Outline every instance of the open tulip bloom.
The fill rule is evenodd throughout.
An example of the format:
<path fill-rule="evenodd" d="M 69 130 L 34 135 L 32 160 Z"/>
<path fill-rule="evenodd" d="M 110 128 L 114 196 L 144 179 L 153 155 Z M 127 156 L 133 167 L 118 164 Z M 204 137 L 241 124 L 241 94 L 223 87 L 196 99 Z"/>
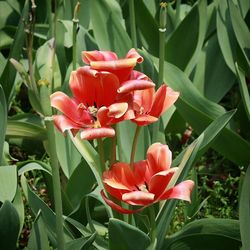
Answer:
<path fill-rule="evenodd" d="M 143 207 L 135 210 L 126 209 L 108 199 L 103 191 L 101 192 L 102 196 L 108 205 L 112 207 L 115 210 L 121 213 L 128 214 L 137 212 L 151 204 L 161 200 L 176 199 L 184 200 L 190 202 L 190 195 L 195 182 L 188 180 L 184 181 L 172 187 L 168 186 L 178 168 L 176 167 L 171 168 L 172 154 L 167 145 L 163 145 L 159 143 L 155 143 L 148 148 L 147 155 L 147 159 L 135 163 L 132 170 L 130 165 L 126 163 L 120 162 L 115 163 L 111 168 L 103 173 L 103 181 L 106 191 L 113 197 L 130 205 L 141 206 Z"/>

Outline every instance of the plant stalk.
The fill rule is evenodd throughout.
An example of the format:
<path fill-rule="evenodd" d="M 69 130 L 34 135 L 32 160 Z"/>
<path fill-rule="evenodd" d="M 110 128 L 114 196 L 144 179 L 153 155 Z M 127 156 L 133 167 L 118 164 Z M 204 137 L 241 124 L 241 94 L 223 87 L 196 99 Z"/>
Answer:
<path fill-rule="evenodd" d="M 134 161 L 136 150 L 137 145 L 140 131 L 141 130 L 141 126 L 139 126 L 137 125 L 134 136 L 132 147 L 130 159 L 130 167 L 133 171 L 134 167 Z"/>
<path fill-rule="evenodd" d="M 73 26 L 73 41 L 72 58 L 73 70 L 77 69 L 76 68 L 76 59 L 77 55 L 76 57 L 77 49 L 77 41 L 76 37 L 77 33 L 77 28 L 79 21 L 77 17 L 77 15 L 79 11 L 80 6 L 80 2 L 78 1 L 75 6 L 74 11 L 73 20 L 72 18 Z"/>
<path fill-rule="evenodd" d="M 103 142 L 102 138 L 98 138 L 97 140 L 98 146 L 98 152 L 100 157 L 101 167 L 101 173 L 103 173 L 106 169 L 105 158 L 104 149 Z"/>
<path fill-rule="evenodd" d="M 137 43 L 136 28 L 135 17 L 134 0 L 129 0 L 129 8 L 130 24 L 130 29 L 132 42 L 132 46 L 135 48 L 137 48 Z"/>

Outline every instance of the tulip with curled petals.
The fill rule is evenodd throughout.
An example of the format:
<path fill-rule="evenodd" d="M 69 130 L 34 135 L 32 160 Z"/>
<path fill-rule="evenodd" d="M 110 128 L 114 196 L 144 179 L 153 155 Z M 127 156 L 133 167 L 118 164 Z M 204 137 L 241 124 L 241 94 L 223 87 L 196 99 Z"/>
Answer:
<path fill-rule="evenodd" d="M 134 210 L 126 209 L 117 204 L 106 196 L 103 190 L 102 190 L 101 194 L 106 203 L 115 210 L 121 213 L 128 214 L 135 213 L 152 204 L 162 200 L 175 199 L 184 200 L 190 202 L 191 192 L 195 183 L 190 180 L 183 181 L 174 186 L 169 186 L 170 182 L 178 168 L 179 167 L 170 167 L 172 162 L 172 154 L 167 145 L 164 145 L 160 143 L 155 143 L 150 146 L 147 152 L 147 159 L 134 163 L 133 169 L 131 169 L 130 165 L 126 163 L 120 162 L 113 164 L 111 168 L 103 173 L 103 181 L 106 192 L 111 196 L 123 202 L 133 206 L 142 206 Z"/>

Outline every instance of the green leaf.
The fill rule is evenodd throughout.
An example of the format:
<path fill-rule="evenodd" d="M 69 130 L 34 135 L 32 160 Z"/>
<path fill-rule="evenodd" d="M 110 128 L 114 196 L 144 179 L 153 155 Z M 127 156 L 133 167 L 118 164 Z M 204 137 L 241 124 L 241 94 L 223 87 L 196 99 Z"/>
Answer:
<path fill-rule="evenodd" d="M 67 194 L 73 206 L 76 207 L 78 206 L 85 195 L 91 192 L 91 190 L 95 182 L 95 179 L 93 174 L 91 170 L 85 161 L 82 161 L 77 167 L 74 171 L 69 180 L 67 184 L 66 191 Z M 78 184 L 82 183 L 81 184 L 81 185 Z"/>
<path fill-rule="evenodd" d="M 41 211 L 39 211 L 33 223 L 32 228 L 29 239 L 27 249 L 30 250 L 45 250 L 50 249 L 46 229 Z"/>
<path fill-rule="evenodd" d="M 24 208 L 23 199 L 20 187 L 18 185 L 17 189 L 16 194 L 13 201 L 13 205 L 17 212 L 19 218 L 19 222 L 20 226 L 19 233 L 18 235 L 20 236 L 24 224 L 25 216 Z"/>
<path fill-rule="evenodd" d="M 1 85 L 0 86 L 0 121 L 1 119 L 0 126 L 0 166 L 3 162 L 1 161 L 3 161 L 2 156 L 3 158 L 3 152 L 5 137 L 7 122 L 7 106 L 5 97 L 3 89 Z"/>
<path fill-rule="evenodd" d="M 122 17 L 117 13 L 121 13 L 119 6 L 117 2 L 113 0 L 108 1 L 98 0 L 91 0 L 90 13 L 91 21 L 94 33 L 94 36 L 100 50 L 110 50 L 116 52 L 120 56 L 124 56 L 128 51 L 131 47 L 131 41 L 124 27 Z"/>
<path fill-rule="evenodd" d="M 202 219 L 190 223 L 187 225 L 180 231 L 174 235 L 166 238 L 163 249 L 176 250 L 184 250 L 188 249 L 197 250 L 226 249 L 231 250 L 239 249 L 241 242 L 239 228 L 239 222 L 235 220 L 225 219 Z"/>
<path fill-rule="evenodd" d="M 30 188 L 24 175 L 22 175 L 21 178 L 21 185 L 23 189 L 24 194 L 28 202 L 28 203 L 32 210 L 35 215 L 37 215 L 40 210 L 41 210 L 43 217 L 43 219 L 47 229 L 48 236 L 53 246 L 57 246 L 56 239 L 56 219 L 55 214 L 42 200 L 42 199 L 37 196 Z M 64 236 L 65 242 L 71 241 L 73 237 L 71 234 L 67 229 L 68 228 L 64 228 Z"/>
<path fill-rule="evenodd" d="M 23 9 L 21 16 L 16 33 L 15 34 L 14 41 L 11 46 L 9 56 L 8 58 L 14 58 L 18 60 L 22 51 L 23 44 L 25 36 L 24 29 L 24 24 L 23 20 L 27 20 L 29 7 L 29 2 L 30 1 L 26 0 Z M 16 73 L 15 69 L 11 64 L 9 60 L 6 65 L 0 78 L 0 83 L 1 83 L 4 90 L 8 106 L 10 105 L 14 90 L 14 86 Z"/>
<path fill-rule="evenodd" d="M 6 137 L 9 138 L 14 138 L 12 137 L 19 138 L 27 138 L 39 140 L 46 140 L 47 136 L 46 130 L 42 127 L 31 122 L 27 122 L 15 120 L 8 120 L 6 133 Z"/>
<path fill-rule="evenodd" d="M 43 162 L 36 161 L 34 162 L 30 162 L 26 164 L 22 165 L 22 167 L 20 167 L 18 171 L 18 175 L 21 176 L 23 173 L 34 170 L 39 170 L 44 171 L 51 175 L 51 169 L 49 169 L 49 167 Z"/>
<path fill-rule="evenodd" d="M 239 86 L 242 99 L 246 112 L 247 115 L 250 122 L 250 99 L 248 89 L 245 78 L 245 75 L 243 71 L 239 68 L 237 64 L 236 65 L 236 71 L 238 78 L 239 82 Z"/>
<path fill-rule="evenodd" d="M 65 136 L 57 130 L 55 130 L 56 142 L 56 147 L 58 159 L 64 173 L 67 178 L 71 178 L 70 177 L 81 161 L 81 155 L 77 150 L 70 139 L 70 137 L 66 132 L 66 136 Z"/>
<path fill-rule="evenodd" d="M 15 196 L 17 188 L 17 170 L 15 165 L 11 165 L 13 166 L 0 166 L 0 201 L 3 202 L 6 200 L 12 201 Z"/>
<path fill-rule="evenodd" d="M 250 186 L 250 167 L 248 167 L 244 180 L 241 193 L 240 199 L 239 210 L 240 230 L 243 247 L 244 250 L 250 249 L 250 237 L 249 239 L 250 231 L 250 192 L 249 194 Z"/>
<path fill-rule="evenodd" d="M 123 250 L 134 250 L 136 246 L 136 250 L 144 250 L 149 246 L 150 242 L 150 238 L 143 232 L 139 230 L 139 229 L 124 222 L 116 219 L 110 219 L 109 222 L 109 249 L 112 250 L 118 250 L 116 249 Z"/>
<path fill-rule="evenodd" d="M 0 249 L 12 250 L 16 249 L 16 246 L 18 237 L 19 229 L 20 229 L 18 213 L 17 213 L 15 208 L 14 207 L 9 201 L 5 201 L 0 209 L 0 240 L 1 238 L 0 245 Z"/>
<path fill-rule="evenodd" d="M 96 236 L 96 234 L 95 232 L 92 236 L 86 237 L 82 237 L 78 239 L 76 239 L 67 243 L 65 246 L 65 250 L 80 249 L 90 249 L 90 247 L 94 241 Z"/>

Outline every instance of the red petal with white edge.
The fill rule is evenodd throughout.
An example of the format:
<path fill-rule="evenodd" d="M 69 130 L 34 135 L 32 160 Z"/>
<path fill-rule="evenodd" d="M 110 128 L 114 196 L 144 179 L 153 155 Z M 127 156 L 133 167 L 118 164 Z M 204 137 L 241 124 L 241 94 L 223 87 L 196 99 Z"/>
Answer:
<path fill-rule="evenodd" d="M 122 195 L 122 200 L 127 203 L 135 205 L 147 205 L 153 202 L 154 200 L 155 195 L 152 193 L 141 191 L 135 191 L 127 193 L 126 193 Z"/>
<path fill-rule="evenodd" d="M 134 58 L 136 59 L 138 63 L 142 63 L 143 61 L 143 57 L 133 48 L 129 50 L 126 56 L 126 58 Z"/>
<path fill-rule="evenodd" d="M 115 130 L 111 128 L 89 128 L 85 129 L 80 133 L 81 139 L 90 140 L 96 139 L 99 138 L 107 137 L 111 137 L 115 136 Z"/>
<path fill-rule="evenodd" d="M 172 188 L 171 188 L 162 194 L 158 199 L 159 200 L 176 199 L 184 200 L 190 202 L 191 204 L 191 198 L 190 198 L 192 190 L 194 186 L 194 182 L 190 180 L 186 180 L 178 184 Z"/>
<path fill-rule="evenodd" d="M 152 177 L 149 182 L 148 185 L 149 192 L 154 193 L 155 195 L 155 199 L 156 199 L 161 195 L 163 194 L 173 175 L 175 173 L 178 168 L 171 168 L 171 169 L 157 173 L 153 176 Z"/>
<path fill-rule="evenodd" d="M 164 145 L 160 143 L 154 143 L 148 148 L 147 155 L 147 159 L 149 166 L 149 170 L 152 175 L 152 176 L 157 173 L 163 171 L 167 170 L 170 168 L 172 161 L 172 153 L 169 149 L 167 145 Z"/>
<path fill-rule="evenodd" d="M 71 98 L 64 93 L 59 91 L 54 93 L 50 96 L 51 102 L 51 106 L 55 108 L 63 113 L 72 120 L 77 121 L 81 118 L 80 117 L 78 111 L 78 104 Z"/>
<path fill-rule="evenodd" d="M 53 116 L 54 122 L 54 123 L 56 127 L 59 131 L 63 133 L 67 130 L 77 130 L 82 129 L 80 128 L 82 127 L 77 124 L 73 122 L 73 121 L 62 115 L 55 115 Z"/>
<path fill-rule="evenodd" d="M 178 98 L 179 96 L 179 92 L 176 92 L 169 87 L 168 87 L 164 84 L 158 89 L 154 97 L 153 104 L 150 113 L 150 115 L 152 115 L 156 117 L 158 117 L 163 113 L 171 106 L 173 105 Z"/>
<path fill-rule="evenodd" d="M 142 90 L 150 88 L 152 88 L 156 85 L 153 82 L 145 80 L 131 80 L 124 82 L 121 87 L 116 91 L 119 93 L 126 93 L 131 92 L 137 90 Z"/>
<path fill-rule="evenodd" d="M 137 118 L 130 120 L 140 126 L 145 126 L 152 123 L 156 122 L 158 119 L 158 118 L 148 115 L 143 115 L 139 116 L 135 117 Z"/>
<path fill-rule="evenodd" d="M 82 54 L 82 59 L 86 64 L 90 64 L 93 61 L 107 61 L 116 60 L 118 59 L 116 54 L 114 52 L 108 51 L 100 51 L 94 50 L 96 51 L 83 51 Z"/>
<path fill-rule="evenodd" d="M 110 207 L 116 211 L 117 211 L 124 214 L 133 214 L 138 212 L 142 210 L 144 208 L 142 208 L 135 210 L 131 210 L 125 209 L 120 206 L 109 199 L 108 199 L 103 190 L 101 191 L 101 195 L 104 200 Z"/>

